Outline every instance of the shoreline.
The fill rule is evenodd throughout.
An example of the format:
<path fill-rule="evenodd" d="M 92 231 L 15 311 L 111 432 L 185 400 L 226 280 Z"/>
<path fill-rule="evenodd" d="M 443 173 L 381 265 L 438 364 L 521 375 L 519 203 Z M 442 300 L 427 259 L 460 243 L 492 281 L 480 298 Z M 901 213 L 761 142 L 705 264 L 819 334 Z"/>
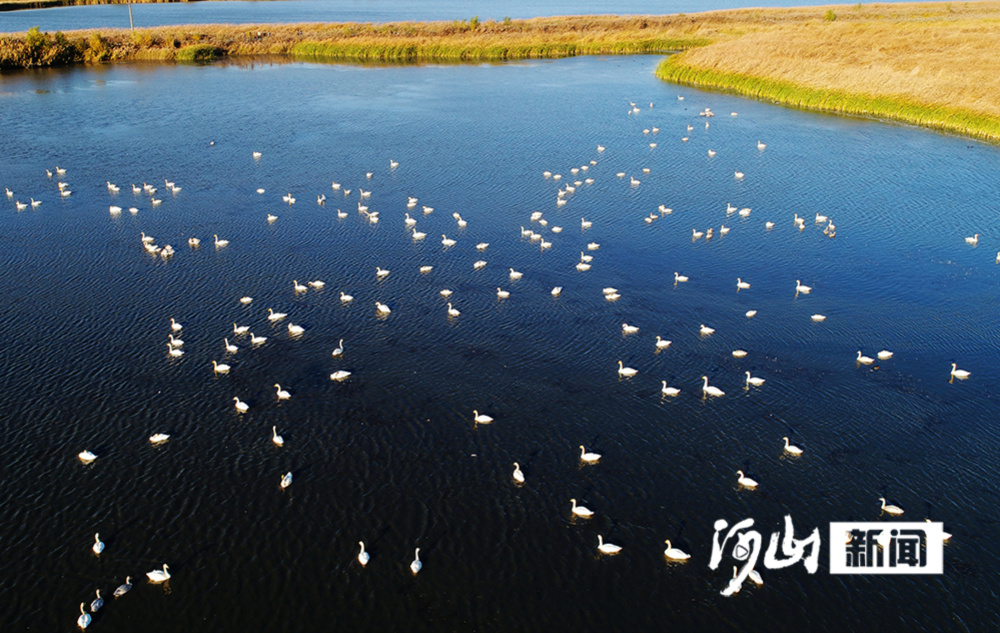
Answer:
<path fill-rule="evenodd" d="M 206 0 L 0 0 L 0 12 L 63 7 L 114 4 L 144 4 L 190 2 L 198 2 Z"/>
<path fill-rule="evenodd" d="M 802 109 L 883 118 L 1000 144 L 1000 60 L 988 55 L 1000 30 L 1000 2 L 993 0 L 955 5 L 949 2 L 726 10 L 662 16 L 565 16 L 522 20 L 427 22 L 164 26 L 133 30 L 88 30 L 51 34 L 36 31 L 0 36 L 0 70 L 130 61 L 207 62 L 223 58 L 285 57 L 289 59 L 397 63 L 502 61 L 607 54 L 652 54 L 677 52 L 660 63 L 655 73 L 661 80 L 729 92 Z"/>

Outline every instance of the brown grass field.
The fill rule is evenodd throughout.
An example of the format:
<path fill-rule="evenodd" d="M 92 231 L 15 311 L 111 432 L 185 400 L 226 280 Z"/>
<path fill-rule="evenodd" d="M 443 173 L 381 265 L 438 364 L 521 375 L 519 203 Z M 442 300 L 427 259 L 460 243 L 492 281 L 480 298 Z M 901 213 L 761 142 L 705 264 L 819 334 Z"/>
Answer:
<path fill-rule="evenodd" d="M 0 68 L 138 60 L 205 61 L 225 56 L 275 55 L 303 59 L 400 62 L 497 60 L 597 54 L 684 52 L 667 58 L 656 73 L 666 80 L 730 91 L 800 107 L 889 118 L 1000 142 L 1000 57 L 993 52 L 1000 39 L 1000 1 L 889 4 L 867 4 L 781 9 L 749 9 L 663 16 L 577 16 L 524 20 L 367 24 L 231 25 L 175 26 L 145 29 L 0 36 Z"/>

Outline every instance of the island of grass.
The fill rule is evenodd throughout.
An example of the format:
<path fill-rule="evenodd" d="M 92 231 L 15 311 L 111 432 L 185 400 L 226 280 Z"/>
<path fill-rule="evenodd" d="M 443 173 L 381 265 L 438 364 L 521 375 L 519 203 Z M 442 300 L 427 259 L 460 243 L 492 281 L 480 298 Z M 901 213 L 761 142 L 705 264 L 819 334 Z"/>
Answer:
<path fill-rule="evenodd" d="M 221 57 L 281 56 L 300 59 L 413 63 L 443 61 L 481 61 L 563 57 L 588 54 L 641 54 L 679 52 L 660 63 L 656 74 L 667 81 L 732 92 L 791 106 L 896 120 L 996 142 L 1000 140 L 1000 59 L 990 53 L 1000 37 L 1000 2 L 865 4 L 783 9 L 749 9 L 663 16 L 579 16 L 496 21 L 408 22 L 381 24 L 219 25 L 177 26 L 115 31 L 81 31 L 51 34 L 36 31 L 0 37 L 0 69 L 137 60 L 208 61 Z"/>

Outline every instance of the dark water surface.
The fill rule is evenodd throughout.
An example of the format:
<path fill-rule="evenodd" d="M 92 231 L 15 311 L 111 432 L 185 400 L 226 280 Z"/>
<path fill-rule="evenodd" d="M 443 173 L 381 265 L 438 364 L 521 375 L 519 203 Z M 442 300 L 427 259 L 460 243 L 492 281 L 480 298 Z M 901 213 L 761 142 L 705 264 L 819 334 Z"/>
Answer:
<path fill-rule="evenodd" d="M 96 588 L 109 600 L 92 625 L 98 631 L 519 630 L 984 630 L 997 622 L 998 514 L 996 388 L 1000 377 L 996 310 L 1000 152 L 996 148 L 912 128 L 800 112 L 662 83 L 651 75 L 658 57 L 584 58 L 500 65 L 393 67 L 307 64 L 125 65 L 4 75 L 0 97 L 0 183 L 15 195 L 0 198 L 1 443 L 0 630 L 69 631 Z M 879 496 L 905 508 L 907 520 L 935 519 L 952 533 L 942 576 L 830 576 L 825 544 L 819 571 L 761 569 L 766 584 L 722 598 L 730 567 L 708 569 L 714 521 L 754 518 L 769 534 L 788 513 L 802 532 L 837 521 L 879 521 Z M 167 356 L 170 317 L 182 323 L 183 357 Z M 140 231 L 178 252 L 166 261 L 142 249 Z M 666 564 L 662 551 L 667 538 L 693 556 L 686 564 Z M 173 576 L 166 585 L 149 584 L 144 573 L 167 563 Z M 232 332 L 234 321 L 269 339 L 258 347 Z M 855 364 L 857 350 L 895 353 L 871 366 Z M 359 189 L 369 190 L 377 225 L 358 212 Z M 589 272 L 574 268 L 590 242 L 600 243 Z M 617 557 L 598 556 L 598 535 L 625 548 Z M 571 519 L 570 498 L 596 511 L 590 520 Z M 782 435 L 806 450 L 798 460 L 782 456 Z M 580 466 L 580 445 L 604 455 L 598 465 Z M 736 487 L 738 468 L 761 483 L 755 492 Z M 157 186 L 160 205 L 130 189 L 145 182 Z M 129 574 L 135 587 L 117 602 L 109 595 Z M 814 214 L 830 215 L 838 235 L 829 240 Z M 703 400 L 702 375 L 727 395 Z M 326 287 L 296 294 L 292 283 L 318 279 Z M 948 381 L 952 362 L 973 373 L 967 381 Z M 416 578 L 407 569 L 417 546 L 425 566 Z M 362 539 L 372 556 L 366 569 L 354 559 Z M 521 226 L 541 233 L 551 249 L 520 235 Z M 676 398 L 660 397 L 661 379 L 682 390 Z M 473 409 L 496 418 L 491 425 L 473 425 Z M 515 460 L 528 480 L 519 488 L 510 477 Z M 232 364 L 229 375 L 213 375 L 211 360 Z M 557 189 L 583 181 L 558 207 Z M 107 546 L 99 558 L 90 550 L 96 531 Z M 404 212 L 428 237 L 414 242 Z M 727 204 L 753 209 L 748 217 L 726 214 Z M 462 315 L 449 319 L 442 288 Z M 744 371 L 767 381 L 745 390 Z M 620 380 L 618 360 L 640 373 Z M 98 456 L 89 466 L 76 458 L 86 448 Z M 329 380 L 336 369 L 354 372 L 345 382 Z M 674 212 L 646 224 L 662 203 Z M 166 444 L 150 445 L 152 433 L 171 434 Z M 618 302 L 603 299 L 604 287 L 619 289 Z M 288 335 L 289 321 L 306 328 L 299 338 Z M 289 470 L 295 482 L 284 491 L 277 484 Z M 716 234 L 692 242 L 692 228 Z M 289 315 L 269 323 L 267 307 Z M 656 334 L 674 343 L 657 353 Z M 796 278 L 814 290 L 796 296 Z M 292 394 L 279 403 L 274 383 Z M 379 319 L 376 300 L 393 310 Z M 234 396 L 251 406 L 238 415 Z M 213 233 L 231 243 L 216 250 Z"/>
<path fill-rule="evenodd" d="M 708 2 L 693 0 L 629 0 L 610 3 L 606 0 L 559 0 L 544 2 L 537 0 L 475 0 L 471 2 L 457 2 L 453 0 L 427 0 L 417 3 L 398 0 L 284 0 L 277 2 L 230 0 L 214 2 L 188 2 L 164 4 L 138 4 L 131 6 L 135 27 L 145 27 L 178 24 L 201 24 L 224 23 L 238 24 L 324 22 L 384 22 L 418 20 L 467 20 L 476 15 L 481 19 L 526 18 L 567 15 L 654 15 L 739 8 L 747 6 L 746 0 L 712 0 Z M 93 28 L 126 28 L 130 25 L 128 7 L 124 5 L 94 5 L 0 12 L 0 32 L 25 31 L 35 26 L 47 31 Z M 784 7 L 828 4 L 815 0 L 769 0 L 752 6 Z"/>

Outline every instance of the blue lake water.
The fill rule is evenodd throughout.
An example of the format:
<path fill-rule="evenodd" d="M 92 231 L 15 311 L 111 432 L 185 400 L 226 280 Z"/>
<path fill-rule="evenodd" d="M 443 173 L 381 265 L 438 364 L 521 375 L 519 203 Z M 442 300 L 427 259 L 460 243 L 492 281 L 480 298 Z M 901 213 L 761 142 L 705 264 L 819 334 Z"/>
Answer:
<path fill-rule="evenodd" d="M 236 24 L 317 22 L 385 22 L 409 20 L 466 20 L 477 15 L 480 19 L 527 18 L 547 16 L 608 14 L 629 15 L 651 15 L 739 8 L 746 6 L 745 0 L 713 0 L 709 2 L 690 0 L 628 0 L 611 4 L 604 0 L 542 2 L 525 0 L 510 2 L 499 0 L 476 0 L 472 2 L 456 2 L 448 0 L 434 0 L 416 3 L 397 0 L 283 0 L 279 2 L 264 2 L 228 1 L 160 4 L 138 4 L 131 6 L 135 27 L 187 24 L 229 23 Z M 93 5 L 7 12 L 0 13 L 0 32 L 25 31 L 35 26 L 47 31 L 93 28 L 129 28 L 128 6 L 122 5 Z M 827 3 L 805 0 L 769 0 L 755 5 L 771 7 L 821 5 Z"/>
<path fill-rule="evenodd" d="M 0 629 L 68 631 L 97 588 L 109 600 L 91 626 L 100 631 L 274 630 L 984 630 L 997 621 L 998 541 L 996 386 L 1000 377 L 996 308 L 999 282 L 998 148 L 910 127 L 802 112 L 659 82 L 652 74 L 659 57 L 636 56 L 482 65 L 370 66 L 253 62 L 201 66 L 132 64 L 4 74 L 0 96 L 0 184 L 14 194 L 0 199 L 0 320 L 3 324 L 0 567 Z M 906 509 L 904 519 L 942 521 L 951 534 L 942 576 L 831 576 L 825 532 L 830 521 L 881 521 L 879 496 Z M 723 598 L 732 563 L 709 569 L 714 521 L 754 518 L 767 535 L 790 514 L 800 536 L 818 526 L 825 542 L 818 571 L 762 569 L 765 584 Z M 183 357 L 167 355 L 171 317 L 182 323 Z M 665 562 L 664 539 L 692 554 L 684 565 Z M 169 260 L 145 252 L 140 235 L 177 250 Z M 149 584 L 144 573 L 167 563 L 173 576 L 166 585 Z M 617 557 L 597 554 L 598 535 L 625 548 Z M 233 333 L 234 322 L 268 338 L 261 346 Z M 604 455 L 597 465 L 581 466 L 579 445 Z M 572 497 L 595 512 L 592 519 L 572 519 Z M 782 435 L 806 451 L 800 459 L 783 456 Z M 866 366 L 854 359 L 886 349 L 895 355 Z M 118 601 L 109 595 L 130 574 L 135 587 Z M 756 491 L 738 488 L 736 470 L 760 482 Z M 417 546 L 425 566 L 416 578 L 407 569 Z M 293 282 L 324 280 L 325 288 L 294 292 Z M 726 394 L 703 399 L 702 375 Z M 365 569 L 354 559 L 362 539 L 372 557 Z M 951 362 L 972 373 L 968 380 L 950 380 Z M 427 238 L 418 242 L 404 222 L 407 212 Z M 107 546 L 99 558 L 90 551 L 95 531 Z M 661 380 L 682 390 L 676 397 L 661 396 Z M 525 486 L 511 481 L 514 461 L 524 470 Z M 232 365 L 229 375 L 213 374 L 212 360 Z M 593 256 L 590 271 L 576 270 L 582 253 Z M 268 321 L 267 308 L 289 314 L 283 322 Z M 98 456 L 87 466 L 76 457 L 86 448 Z M 767 381 L 746 389 L 745 371 Z M 831 240 L 817 212 L 837 225 Z M 618 360 L 639 373 L 620 379 Z M 165 444 L 150 445 L 153 432 L 171 435 Z M 496 421 L 475 425 L 474 409 Z M 521 234 L 535 230 L 551 248 Z M 160 191 L 133 194 L 145 181 Z M 292 396 L 278 402 L 276 382 Z M 657 352 L 657 334 L 673 344 Z M 234 396 L 251 407 L 237 414 Z M 796 279 L 813 291 L 796 295 Z"/>

